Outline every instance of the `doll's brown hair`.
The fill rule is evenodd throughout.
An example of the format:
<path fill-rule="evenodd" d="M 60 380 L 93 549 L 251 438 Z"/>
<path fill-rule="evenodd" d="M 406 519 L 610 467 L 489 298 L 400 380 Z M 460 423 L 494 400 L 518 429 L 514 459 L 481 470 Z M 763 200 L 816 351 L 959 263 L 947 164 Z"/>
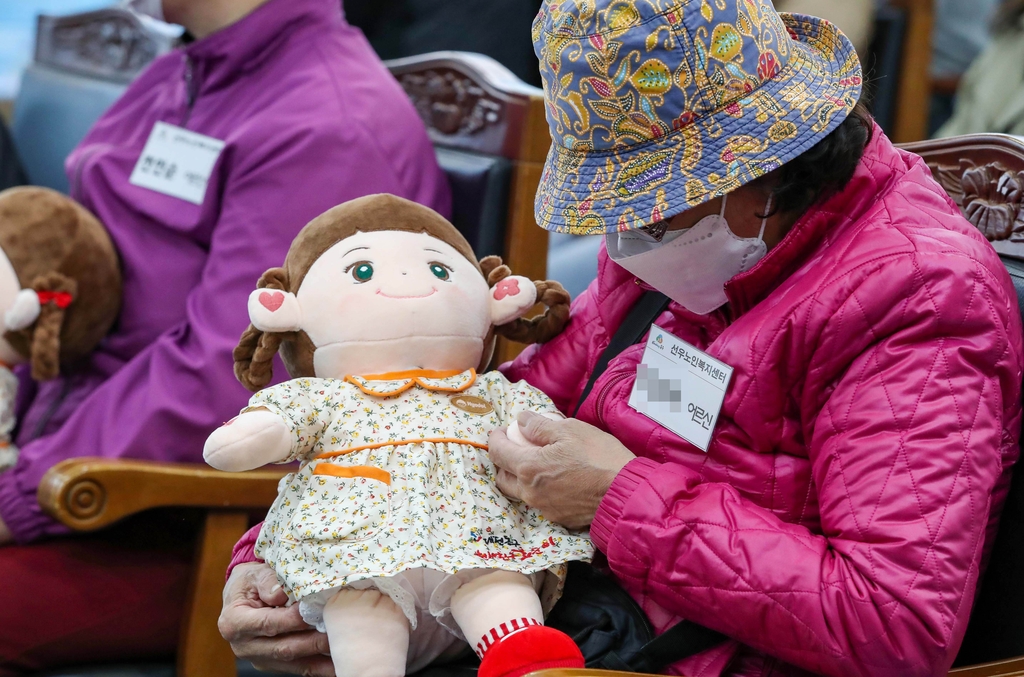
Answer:
<path fill-rule="evenodd" d="M 305 226 L 292 243 L 283 267 L 270 269 L 261 276 L 257 287 L 297 293 L 305 276 L 316 260 L 337 243 L 359 232 L 394 231 L 425 233 L 450 245 L 475 266 L 491 286 L 512 273 L 499 257 L 488 257 L 478 262 L 469 244 L 453 225 L 429 208 L 393 195 L 380 194 L 363 197 L 340 205 L 324 213 Z M 272 378 L 272 360 L 279 351 L 291 378 L 314 376 L 313 360 L 314 346 L 305 332 L 263 332 L 250 325 L 243 334 L 234 352 L 236 378 L 248 389 L 255 391 L 268 385 Z M 542 343 L 560 332 L 568 320 L 569 296 L 557 282 L 536 282 L 539 301 L 549 307 L 542 316 L 528 320 L 520 319 L 494 329 L 487 337 L 482 368 L 491 360 L 494 332 L 522 343 Z"/>
<path fill-rule="evenodd" d="M 5 332 L 4 337 L 17 352 L 29 360 L 33 379 L 42 380 L 56 377 L 61 365 L 75 362 L 90 352 L 110 330 L 120 310 L 122 294 L 122 280 L 117 253 L 107 232 L 95 217 L 82 207 L 62 194 L 41 187 L 19 187 L 0 192 L 0 247 L 12 265 L 22 288 L 40 292 L 40 314 L 33 324 L 21 330 Z"/>

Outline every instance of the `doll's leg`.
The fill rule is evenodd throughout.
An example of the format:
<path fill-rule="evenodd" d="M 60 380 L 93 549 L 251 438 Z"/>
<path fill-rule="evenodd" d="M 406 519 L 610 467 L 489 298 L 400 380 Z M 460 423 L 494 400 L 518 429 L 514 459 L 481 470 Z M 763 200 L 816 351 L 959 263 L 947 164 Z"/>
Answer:
<path fill-rule="evenodd" d="M 543 612 L 538 595 L 529 577 L 521 573 L 496 570 L 473 580 L 460 588 L 452 597 L 451 609 L 454 619 L 482 660 L 479 677 L 517 677 L 540 669 L 584 667 L 583 659 L 579 650 L 568 636 L 554 629 L 543 627 Z"/>
<path fill-rule="evenodd" d="M 410 630 L 408 619 L 391 598 L 375 589 L 359 590 L 342 590 L 325 605 L 323 617 L 337 677 L 401 677 L 405 676 Z"/>

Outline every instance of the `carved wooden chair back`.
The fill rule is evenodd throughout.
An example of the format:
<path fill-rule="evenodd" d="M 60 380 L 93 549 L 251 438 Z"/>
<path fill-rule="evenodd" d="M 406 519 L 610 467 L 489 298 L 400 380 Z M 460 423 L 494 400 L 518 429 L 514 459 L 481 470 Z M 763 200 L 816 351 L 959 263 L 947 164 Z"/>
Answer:
<path fill-rule="evenodd" d="M 12 134 L 30 182 L 67 192 L 68 184 L 64 171 L 64 159 L 84 136 L 93 123 L 123 92 L 130 81 L 154 59 L 173 48 L 176 39 L 146 27 L 135 15 L 125 10 L 114 8 L 67 16 L 39 16 L 34 60 L 26 70 L 14 108 Z"/>
<path fill-rule="evenodd" d="M 448 175 L 453 189 L 453 221 L 467 236 L 479 254 L 500 254 L 515 273 L 537 280 L 546 279 L 548 235 L 537 225 L 533 215 L 534 197 L 550 142 L 541 90 L 519 80 L 513 73 L 492 58 L 477 54 L 447 51 L 388 61 L 387 66 L 415 105 L 438 152 L 439 162 Z M 497 356 L 499 362 L 513 358 L 522 347 L 500 341 Z"/>

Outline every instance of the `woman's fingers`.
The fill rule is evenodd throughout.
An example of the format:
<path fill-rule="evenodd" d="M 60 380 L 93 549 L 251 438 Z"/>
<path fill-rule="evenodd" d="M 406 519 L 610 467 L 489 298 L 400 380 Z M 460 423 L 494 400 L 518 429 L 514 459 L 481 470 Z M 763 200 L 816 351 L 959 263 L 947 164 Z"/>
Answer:
<path fill-rule="evenodd" d="M 503 469 L 498 468 L 496 483 L 500 491 L 508 497 L 517 500 L 524 500 L 522 495 L 522 488 L 517 476 Z"/>
<path fill-rule="evenodd" d="M 322 657 L 313 657 L 291 662 L 267 661 L 258 660 L 250 661 L 256 669 L 265 672 L 300 675 L 304 677 L 335 677 L 336 673 L 330 657 L 320 656 Z"/>
<path fill-rule="evenodd" d="M 518 423 L 521 431 L 528 443 L 541 447 L 556 443 L 560 439 L 562 426 L 565 420 L 560 417 L 553 418 L 529 410 L 521 412 L 518 416 Z"/>
<path fill-rule="evenodd" d="M 303 621 L 296 606 L 288 607 L 253 607 L 247 604 L 236 604 L 223 608 L 218 624 L 222 636 L 232 643 L 258 638 L 272 638 L 286 634 L 309 631 L 310 626 Z"/>
<path fill-rule="evenodd" d="M 265 563 L 246 563 L 235 567 L 225 587 L 223 609 L 217 624 L 221 633 L 229 643 L 236 656 L 249 661 L 260 670 L 317 677 L 334 677 L 327 636 L 311 628 L 302 619 L 297 606 L 283 607 L 288 598 L 278 584 L 273 570 Z"/>
<path fill-rule="evenodd" d="M 259 597 L 262 602 L 268 606 L 277 607 L 282 607 L 287 603 L 288 599 L 287 595 L 279 582 L 275 573 L 270 566 L 265 566 L 253 571 L 254 580 Z"/>
<path fill-rule="evenodd" d="M 254 663 L 261 662 L 291 663 L 313 658 L 328 657 L 330 653 L 327 634 L 319 632 L 307 626 L 307 630 L 278 637 L 258 637 L 238 642 L 232 645 L 238 657 Z"/>
<path fill-rule="evenodd" d="M 224 592 L 224 603 L 218 623 L 221 634 L 232 643 L 256 637 L 269 637 L 296 632 L 308 631 L 309 627 L 301 618 L 297 606 L 287 607 L 277 605 L 278 600 L 282 605 L 288 600 L 283 591 L 275 590 L 276 578 L 272 569 L 264 563 L 245 563 L 235 567 L 226 584 Z"/>
<path fill-rule="evenodd" d="M 490 433 L 488 444 L 488 452 L 492 461 L 499 469 L 504 470 L 513 475 L 517 475 L 530 449 L 519 445 L 509 439 L 504 429 L 496 429 Z"/>

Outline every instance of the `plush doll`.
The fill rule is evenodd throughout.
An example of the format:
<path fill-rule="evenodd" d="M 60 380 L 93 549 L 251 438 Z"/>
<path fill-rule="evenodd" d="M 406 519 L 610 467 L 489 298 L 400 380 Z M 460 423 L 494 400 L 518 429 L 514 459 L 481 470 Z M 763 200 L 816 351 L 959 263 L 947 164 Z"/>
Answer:
<path fill-rule="evenodd" d="M 71 199 L 55 191 L 37 187 L 19 187 L 0 192 L 0 310 L 3 314 L 4 333 L 0 341 L 0 470 L 14 466 L 18 450 L 12 445 L 10 436 L 15 424 L 14 407 L 18 381 L 10 368 L 28 362 L 33 380 L 44 380 L 56 377 L 62 365 L 70 365 L 89 354 L 108 333 L 120 310 L 122 282 L 118 257 L 108 233 L 95 217 Z"/>
<path fill-rule="evenodd" d="M 477 262 L 466 240 L 446 220 L 426 207 L 386 194 L 357 199 L 330 210 L 307 225 L 292 244 L 283 267 L 266 272 L 248 301 L 251 324 L 235 352 L 237 377 L 253 391 L 270 383 L 272 359 L 278 350 L 293 380 L 259 391 L 240 415 L 211 434 L 203 454 L 213 467 L 234 472 L 274 462 L 300 461 L 299 471 L 285 477 L 257 541 L 257 554 L 274 568 L 283 587 L 309 623 L 327 633 L 338 676 L 395 677 L 461 651 L 466 639 L 482 658 L 480 676 L 515 676 L 546 667 L 583 667 L 582 655 L 568 636 L 543 626 L 544 616 L 559 594 L 567 562 L 592 557 L 590 538 L 548 522 L 537 510 L 506 498 L 495 486 L 496 471 L 487 454 L 488 433 L 500 426 L 514 425 L 518 412 L 529 410 L 561 418 L 550 399 L 524 383 L 510 384 L 499 372 L 476 373 L 490 362 L 496 331 L 523 342 L 549 340 L 568 319 L 568 296 L 559 285 L 513 276 L 496 256 Z M 520 319 L 539 300 L 549 308 L 541 318 Z"/>

